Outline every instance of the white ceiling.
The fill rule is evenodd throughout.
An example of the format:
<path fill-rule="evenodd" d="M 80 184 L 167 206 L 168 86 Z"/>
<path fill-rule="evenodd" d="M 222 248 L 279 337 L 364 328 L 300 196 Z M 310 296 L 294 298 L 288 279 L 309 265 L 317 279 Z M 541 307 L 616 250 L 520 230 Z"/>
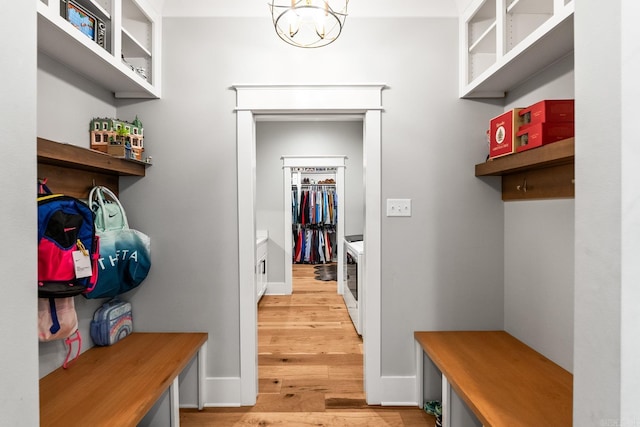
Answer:
<path fill-rule="evenodd" d="M 461 14 L 472 0 L 350 0 L 348 13 L 350 17 L 456 17 Z M 147 0 L 154 8 L 164 16 L 232 16 L 255 17 L 265 16 L 268 12 L 268 5 L 271 0 Z"/>

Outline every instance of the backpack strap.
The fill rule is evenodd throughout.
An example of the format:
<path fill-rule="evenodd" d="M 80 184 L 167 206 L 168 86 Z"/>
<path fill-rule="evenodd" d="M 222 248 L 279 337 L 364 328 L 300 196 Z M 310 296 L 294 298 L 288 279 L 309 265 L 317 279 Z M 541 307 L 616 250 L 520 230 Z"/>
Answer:
<path fill-rule="evenodd" d="M 62 368 L 66 369 L 74 362 L 77 360 L 80 354 L 82 346 L 82 339 L 79 330 L 76 330 L 72 335 L 65 339 L 65 343 L 67 346 L 67 354 L 63 363 Z M 74 357 L 70 361 L 70 357 L 72 350 L 72 345 L 73 341 L 78 343 L 76 353 Z"/>
<path fill-rule="evenodd" d="M 51 195 L 52 193 L 51 191 L 46 184 L 48 179 L 49 178 L 46 178 L 42 179 L 38 179 L 37 192 L 38 195 Z"/>
<path fill-rule="evenodd" d="M 54 298 L 49 298 L 49 305 L 52 322 L 52 326 L 50 327 L 50 331 L 52 335 L 56 334 L 60 329 L 61 328 L 57 315 L 55 300 Z"/>
<path fill-rule="evenodd" d="M 94 197 L 100 206 L 103 217 L 103 224 L 107 224 L 105 204 L 106 200 L 105 193 L 115 203 L 116 203 L 121 213 L 123 220 L 123 229 L 129 229 L 128 220 L 124 209 L 116 195 L 110 190 L 106 187 L 102 186 L 97 186 L 92 188 L 89 195 L 89 204 L 91 205 L 93 203 Z M 102 231 L 107 231 L 105 230 L 99 230 Z"/>
<path fill-rule="evenodd" d="M 94 248 L 91 256 L 92 266 L 92 275 L 89 281 L 89 285 L 84 293 L 88 293 L 92 291 L 95 287 L 97 283 L 98 277 L 98 261 L 100 257 L 100 237 L 96 234 L 94 237 Z"/>

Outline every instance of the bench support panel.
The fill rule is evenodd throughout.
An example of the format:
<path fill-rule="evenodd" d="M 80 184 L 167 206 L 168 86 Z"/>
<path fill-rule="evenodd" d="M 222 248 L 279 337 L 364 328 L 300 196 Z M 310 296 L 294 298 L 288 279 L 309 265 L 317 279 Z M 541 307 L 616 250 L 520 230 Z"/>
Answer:
<path fill-rule="evenodd" d="M 170 427 L 179 427 L 180 423 L 179 404 L 179 377 L 175 377 L 173 381 L 169 391 L 170 399 Z"/>
<path fill-rule="evenodd" d="M 451 424 L 451 387 L 447 378 L 443 373 L 442 376 L 442 427 L 452 427 Z"/>

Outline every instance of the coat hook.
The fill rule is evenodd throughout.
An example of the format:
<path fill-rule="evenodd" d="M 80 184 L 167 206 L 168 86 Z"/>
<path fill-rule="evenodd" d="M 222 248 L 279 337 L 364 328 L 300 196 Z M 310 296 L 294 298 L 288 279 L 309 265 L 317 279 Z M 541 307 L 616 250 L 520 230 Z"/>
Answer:
<path fill-rule="evenodd" d="M 527 182 L 526 178 L 525 178 L 522 185 L 517 185 L 516 189 L 518 190 L 516 191 L 522 191 L 527 192 Z"/>

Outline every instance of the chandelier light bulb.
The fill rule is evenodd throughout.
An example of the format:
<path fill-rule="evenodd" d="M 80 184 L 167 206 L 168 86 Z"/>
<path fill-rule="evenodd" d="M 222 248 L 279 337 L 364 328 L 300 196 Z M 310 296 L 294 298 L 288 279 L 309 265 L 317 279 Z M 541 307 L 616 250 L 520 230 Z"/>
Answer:
<path fill-rule="evenodd" d="M 299 31 L 300 19 L 298 15 L 295 10 L 288 10 L 284 13 L 286 18 L 285 21 L 288 27 L 290 37 L 294 37 L 297 33 Z"/>
<path fill-rule="evenodd" d="M 324 10 L 315 10 L 315 22 L 316 32 L 321 39 L 325 39 L 325 23 L 328 17 L 328 5 L 326 2 Z"/>
<path fill-rule="evenodd" d="M 341 33 L 347 14 L 348 0 L 272 0 L 270 4 L 273 22 L 276 32 L 281 39 L 294 46 L 306 48 L 313 48 L 325 46 L 336 40 Z"/>

